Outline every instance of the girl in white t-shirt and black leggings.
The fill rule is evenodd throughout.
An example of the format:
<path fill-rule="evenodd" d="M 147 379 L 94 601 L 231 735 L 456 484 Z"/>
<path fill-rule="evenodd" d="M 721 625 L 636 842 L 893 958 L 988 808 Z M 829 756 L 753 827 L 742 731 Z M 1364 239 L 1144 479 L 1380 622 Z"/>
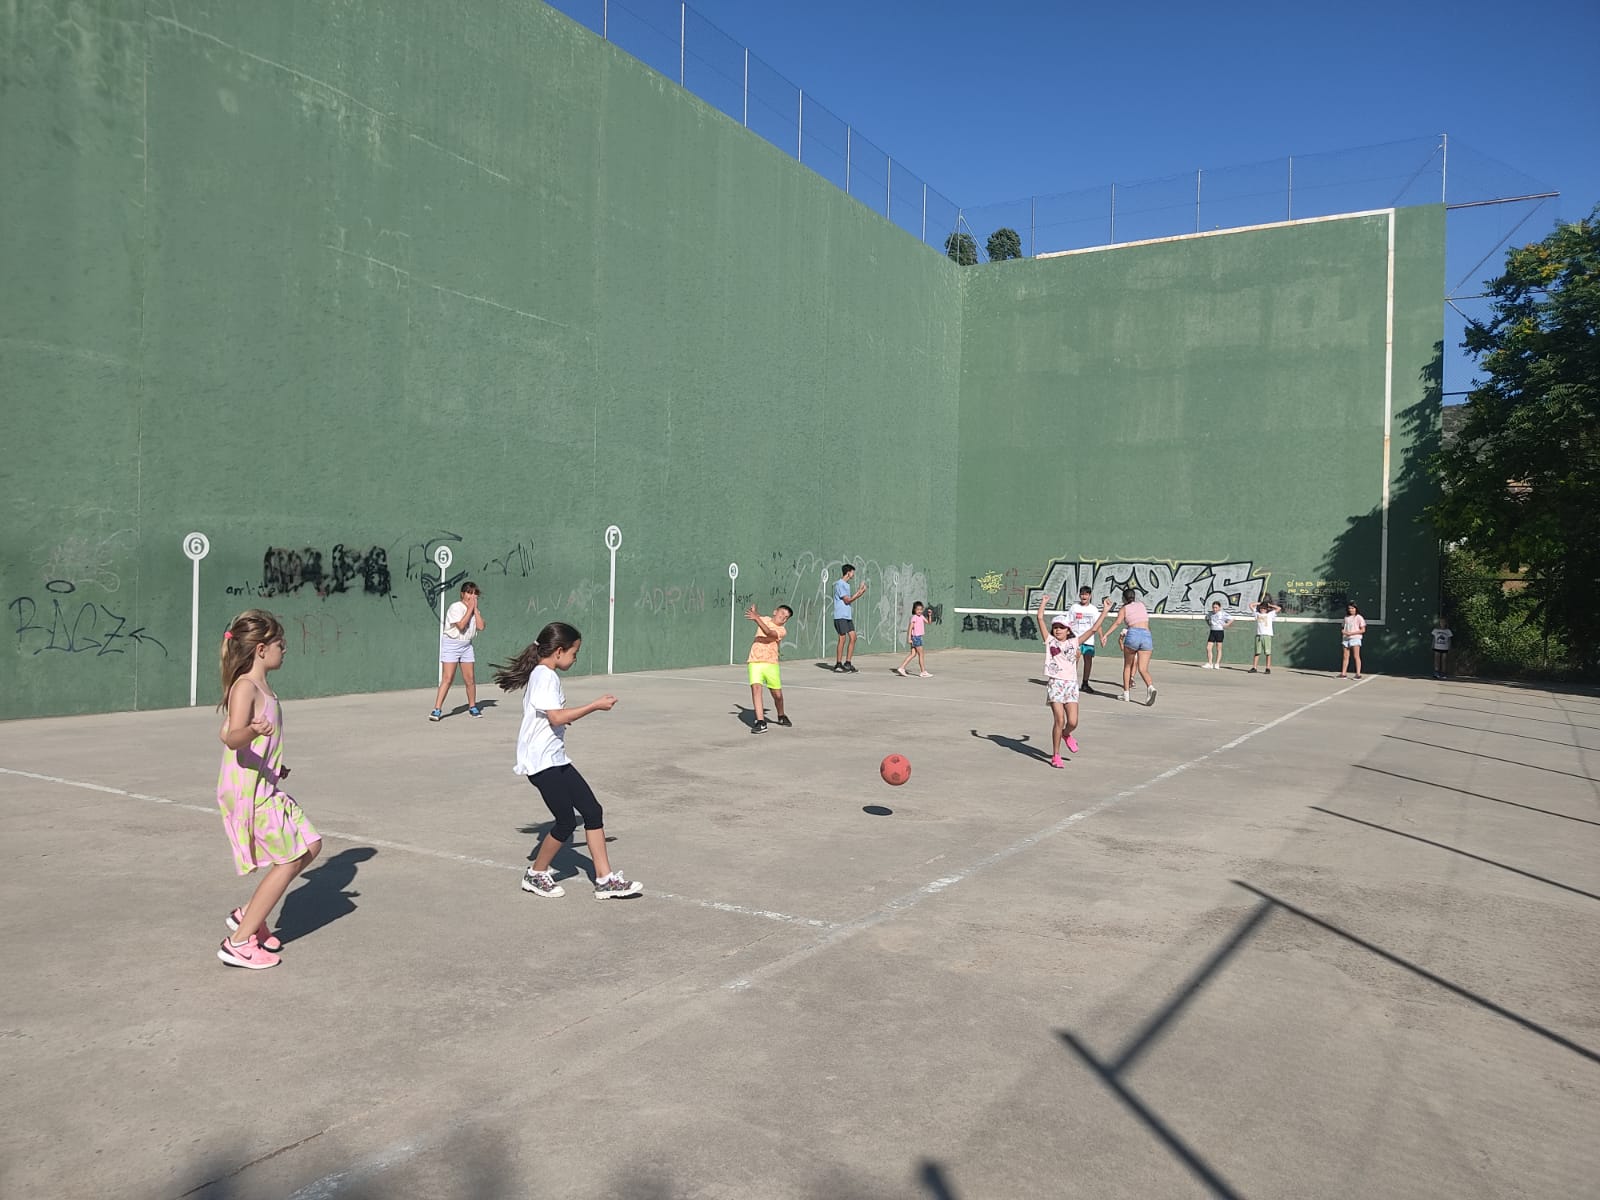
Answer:
<path fill-rule="evenodd" d="M 522 722 L 519 730 L 515 770 L 536 787 L 554 819 L 522 881 L 522 889 L 543 897 L 561 897 L 565 890 L 555 882 L 551 869 L 554 858 L 567 842 L 581 816 L 594 870 L 595 899 L 641 896 L 643 887 L 612 868 L 607 855 L 602 808 L 589 786 L 567 757 L 563 743 L 568 725 L 593 712 L 612 710 L 617 698 L 609 693 L 581 706 L 568 708 L 558 673 L 571 669 L 581 646 L 581 633 L 569 624 L 553 621 L 508 665 L 496 666 L 495 682 L 505 691 L 524 689 Z"/>

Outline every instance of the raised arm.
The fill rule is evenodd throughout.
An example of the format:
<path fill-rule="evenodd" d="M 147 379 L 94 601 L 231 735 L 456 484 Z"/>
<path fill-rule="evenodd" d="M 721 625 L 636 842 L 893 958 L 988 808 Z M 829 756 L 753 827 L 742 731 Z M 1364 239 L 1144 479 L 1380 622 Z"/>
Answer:
<path fill-rule="evenodd" d="M 1034 614 L 1041 642 L 1045 640 L 1048 635 L 1048 630 L 1044 621 L 1044 612 L 1050 598 L 1048 593 L 1042 593 L 1038 608 Z"/>

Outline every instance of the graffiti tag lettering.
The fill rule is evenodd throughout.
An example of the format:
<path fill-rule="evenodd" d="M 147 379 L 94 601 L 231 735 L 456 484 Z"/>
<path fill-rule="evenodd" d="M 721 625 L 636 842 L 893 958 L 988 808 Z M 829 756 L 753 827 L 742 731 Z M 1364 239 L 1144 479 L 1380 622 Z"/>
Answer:
<path fill-rule="evenodd" d="M 1028 589 L 1025 603 L 1032 610 L 1044 596 L 1063 607 L 1075 601 L 1079 588 L 1086 585 L 1092 589 L 1092 602 L 1099 604 L 1108 594 L 1120 601 L 1120 591 L 1131 587 L 1141 593 L 1140 599 L 1152 613 L 1171 615 L 1203 615 L 1214 600 L 1231 609 L 1254 606 L 1266 592 L 1268 574 L 1255 572 L 1251 560 L 1223 562 L 1125 561 L 1120 562 L 1051 560 L 1042 586 Z"/>
<path fill-rule="evenodd" d="M 262 580 L 257 594 L 265 597 L 297 593 L 308 586 L 320 597 L 348 592 L 356 579 L 360 577 L 363 592 L 368 595 L 387 596 L 392 593 L 392 583 L 385 549 L 376 545 L 363 552 L 350 550 L 342 543 L 334 546 L 329 555 L 330 563 L 325 568 L 322 551 L 313 548 L 295 549 L 269 547 L 263 557 Z"/>
<path fill-rule="evenodd" d="M 118 642 L 132 642 L 136 647 L 153 646 L 166 656 L 166 647 L 142 626 L 129 630 L 127 618 L 98 603 L 87 601 L 62 603 L 61 597 L 75 592 L 75 585 L 66 580 L 53 580 L 45 585 L 51 594 L 46 610 L 31 596 L 17 596 L 7 606 L 16 616 L 15 632 L 19 650 L 31 649 L 32 656 L 53 650 L 73 655 L 92 652 L 94 657 L 125 653 L 126 648 Z"/>

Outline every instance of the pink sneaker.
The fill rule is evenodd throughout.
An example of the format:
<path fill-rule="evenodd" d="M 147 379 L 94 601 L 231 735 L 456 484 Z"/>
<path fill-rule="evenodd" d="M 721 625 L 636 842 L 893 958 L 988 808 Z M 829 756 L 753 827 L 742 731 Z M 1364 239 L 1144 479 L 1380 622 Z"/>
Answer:
<path fill-rule="evenodd" d="M 252 934 L 243 945 L 237 945 L 229 938 L 224 938 L 217 952 L 217 957 L 227 965 L 256 970 L 269 968 L 279 964 L 280 957 L 260 947 L 256 937 Z"/>
<path fill-rule="evenodd" d="M 255 931 L 255 937 L 262 949 L 271 952 L 276 952 L 282 950 L 282 942 L 263 924 Z M 237 932 L 244 912 L 241 908 L 237 908 L 230 913 L 226 919 L 227 926 L 230 932 Z"/>
<path fill-rule="evenodd" d="M 1067 748 L 1071 753 L 1076 754 L 1079 750 L 1079 746 L 1076 740 L 1072 735 L 1068 735 L 1065 739 L 1065 744 Z"/>
<path fill-rule="evenodd" d="M 1064 768 L 1065 764 L 1059 753 L 1051 758 L 1051 766 L 1055 768 Z"/>

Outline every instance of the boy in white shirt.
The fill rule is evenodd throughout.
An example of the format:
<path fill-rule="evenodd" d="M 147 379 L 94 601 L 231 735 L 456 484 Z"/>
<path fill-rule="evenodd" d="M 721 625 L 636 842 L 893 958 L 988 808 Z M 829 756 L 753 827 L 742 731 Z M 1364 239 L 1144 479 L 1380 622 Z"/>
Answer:
<path fill-rule="evenodd" d="M 1273 626 L 1276 617 L 1283 609 L 1265 596 L 1255 607 L 1255 635 L 1254 652 L 1249 673 L 1257 673 L 1257 663 L 1264 654 L 1266 660 L 1265 673 L 1271 673 L 1271 665 Z"/>
<path fill-rule="evenodd" d="M 1075 636 L 1081 635 L 1100 620 L 1101 609 L 1091 603 L 1092 588 L 1086 584 L 1079 589 L 1077 602 L 1063 614 L 1066 624 Z M 1079 656 L 1082 667 L 1080 691 L 1090 694 L 1096 694 L 1089 682 L 1095 656 L 1095 642 L 1092 634 L 1079 644 Z"/>

